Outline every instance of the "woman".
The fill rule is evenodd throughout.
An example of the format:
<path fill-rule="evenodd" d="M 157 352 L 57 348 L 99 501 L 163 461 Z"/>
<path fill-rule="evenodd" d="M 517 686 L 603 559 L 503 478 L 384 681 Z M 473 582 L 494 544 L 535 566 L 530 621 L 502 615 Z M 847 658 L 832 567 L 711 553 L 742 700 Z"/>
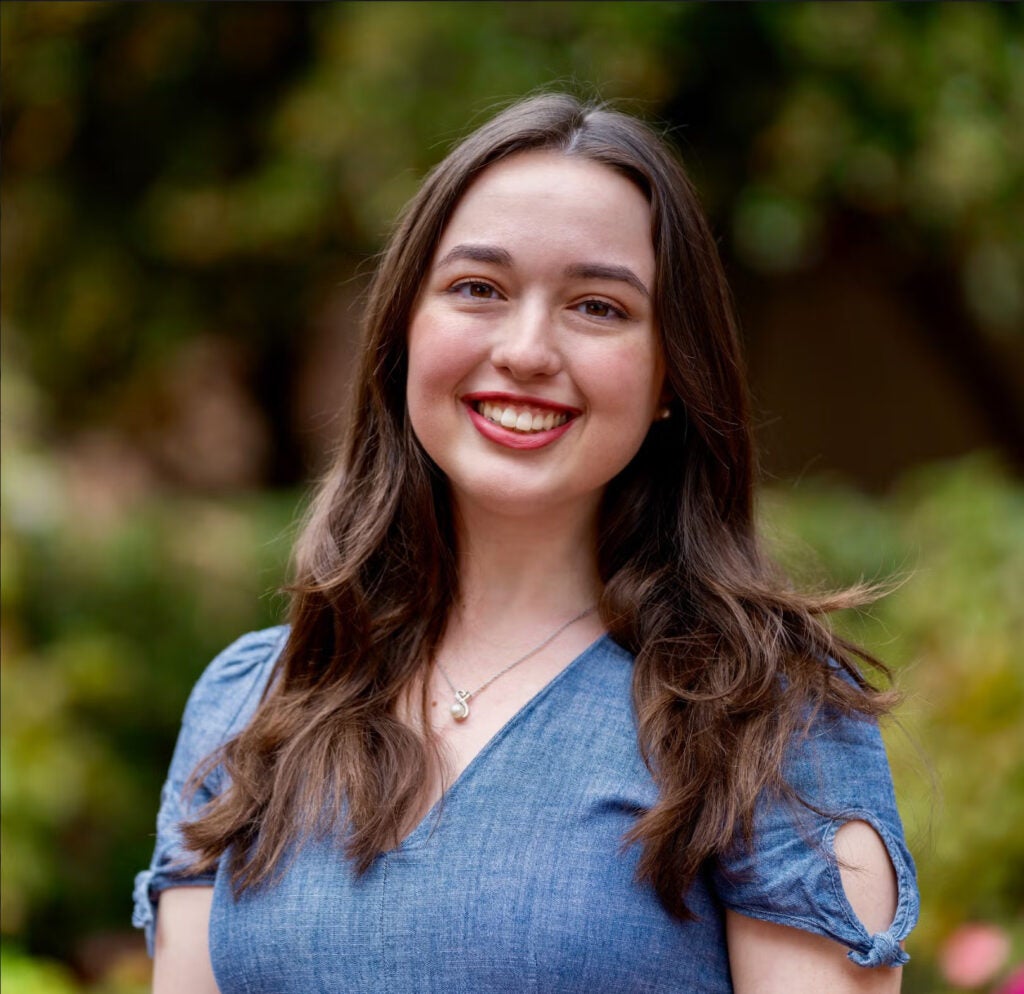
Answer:
<path fill-rule="evenodd" d="M 631 117 L 551 94 L 517 103 L 472 134 L 432 172 L 401 218 L 371 286 L 355 415 L 343 456 L 321 488 L 299 547 L 290 627 L 246 636 L 215 660 L 192 693 L 164 797 L 153 867 L 138 878 L 136 922 L 156 936 L 155 991 L 497 991 L 894 992 L 918 903 L 876 722 L 892 699 L 866 684 L 853 660 L 871 657 L 829 633 L 819 616 L 857 600 L 853 593 L 815 600 L 788 589 L 759 551 L 752 515 L 754 460 L 734 319 L 714 243 L 683 169 L 653 132 Z"/>

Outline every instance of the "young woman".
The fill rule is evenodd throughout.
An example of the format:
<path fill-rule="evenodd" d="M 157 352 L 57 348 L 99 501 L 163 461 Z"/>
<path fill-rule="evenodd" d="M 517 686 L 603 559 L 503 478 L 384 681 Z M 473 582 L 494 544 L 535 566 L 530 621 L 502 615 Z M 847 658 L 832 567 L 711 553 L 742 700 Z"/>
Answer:
<path fill-rule="evenodd" d="M 892 700 L 866 683 L 854 661 L 875 661 L 829 632 L 821 616 L 856 600 L 854 593 L 815 599 L 790 590 L 760 551 L 752 516 L 754 460 L 734 318 L 713 239 L 683 169 L 661 140 L 637 119 L 558 94 L 515 104 L 467 138 L 432 172 L 406 210 L 381 261 L 370 294 L 354 418 L 343 456 L 321 487 L 298 550 L 290 626 L 246 636 L 214 660 L 192 693 L 161 807 L 154 863 L 137 881 L 136 921 L 155 943 L 156 992 L 520 992 L 895 992 L 918 899 L 876 722 Z"/>

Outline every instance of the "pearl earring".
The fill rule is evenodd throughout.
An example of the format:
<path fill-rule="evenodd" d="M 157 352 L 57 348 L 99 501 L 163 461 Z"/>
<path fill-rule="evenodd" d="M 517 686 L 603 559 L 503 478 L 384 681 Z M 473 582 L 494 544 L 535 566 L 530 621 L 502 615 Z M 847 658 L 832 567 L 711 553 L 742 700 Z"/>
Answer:
<path fill-rule="evenodd" d="M 657 410 L 657 420 L 666 420 L 670 418 L 672 413 L 671 408 L 667 406 L 663 406 Z"/>

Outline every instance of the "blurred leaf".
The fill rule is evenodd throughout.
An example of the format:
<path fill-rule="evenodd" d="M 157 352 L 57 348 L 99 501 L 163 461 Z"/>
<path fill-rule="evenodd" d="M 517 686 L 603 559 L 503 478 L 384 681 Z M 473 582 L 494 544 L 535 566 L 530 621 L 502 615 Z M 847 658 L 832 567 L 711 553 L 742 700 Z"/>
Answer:
<path fill-rule="evenodd" d="M 76 994 L 80 989 L 74 982 L 71 974 L 59 964 L 31 958 L 5 943 L 0 954 L 0 969 L 6 994 Z"/>

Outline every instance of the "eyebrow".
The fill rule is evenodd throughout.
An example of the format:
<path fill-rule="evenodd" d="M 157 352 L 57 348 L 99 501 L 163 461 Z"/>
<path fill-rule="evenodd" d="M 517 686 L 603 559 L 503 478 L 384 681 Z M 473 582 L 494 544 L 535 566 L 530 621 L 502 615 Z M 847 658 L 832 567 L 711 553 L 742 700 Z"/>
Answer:
<path fill-rule="evenodd" d="M 625 266 L 596 263 L 573 264 L 566 268 L 566 275 L 572 278 L 610 280 L 624 282 L 634 288 L 645 297 L 650 298 L 650 292 L 641 280 L 632 270 Z"/>
<path fill-rule="evenodd" d="M 512 267 L 512 258 L 509 252 L 499 247 L 479 244 L 458 244 L 436 263 L 436 267 L 440 268 L 454 261 L 465 260 L 493 264 L 505 267 Z"/>
<path fill-rule="evenodd" d="M 565 274 L 569 278 L 610 280 L 627 283 L 645 297 L 650 298 L 649 290 L 636 274 L 628 267 L 618 265 L 586 262 L 573 264 L 566 267 Z M 501 247 L 482 244 L 465 243 L 456 245 L 436 263 L 437 269 L 456 261 L 465 260 L 492 264 L 508 268 L 513 265 L 512 255 Z"/>

